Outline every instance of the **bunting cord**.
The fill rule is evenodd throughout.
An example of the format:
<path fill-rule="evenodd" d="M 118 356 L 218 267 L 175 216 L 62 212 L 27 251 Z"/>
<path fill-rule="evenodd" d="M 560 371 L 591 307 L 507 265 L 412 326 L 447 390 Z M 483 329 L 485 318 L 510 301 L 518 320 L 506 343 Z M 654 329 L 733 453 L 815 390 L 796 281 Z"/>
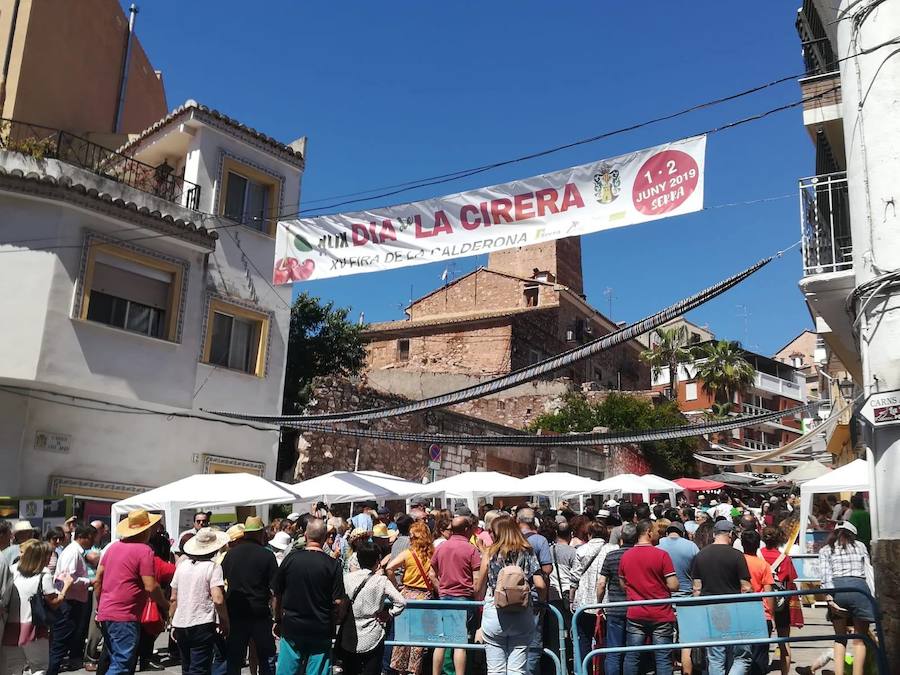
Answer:
<path fill-rule="evenodd" d="M 539 446 L 577 446 L 620 445 L 664 441 L 723 432 L 803 413 L 817 406 L 817 401 L 790 409 L 751 415 L 743 415 L 691 425 L 680 426 L 641 432 L 596 432 L 559 435 L 534 435 L 523 432 L 519 434 L 491 436 L 428 434 L 383 431 L 357 428 L 351 429 L 302 422 L 282 423 L 283 428 L 298 429 L 309 432 L 336 434 L 372 439 L 429 444 L 532 447 Z"/>
<path fill-rule="evenodd" d="M 280 416 L 257 415 L 215 410 L 214 414 L 225 417 L 277 424 L 292 422 L 362 422 L 415 413 L 465 402 L 514 387 L 588 358 L 650 331 L 718 296 L 744 280 L 772 261 L 777 256 L 770 256 L 757 262 L 743 271 L 669 307 L 651 316 L 594 340 L 528 367 L 490 379 L 484 382 L 440 395 L 396 406 L 364 409 L 360 411 Z"/>

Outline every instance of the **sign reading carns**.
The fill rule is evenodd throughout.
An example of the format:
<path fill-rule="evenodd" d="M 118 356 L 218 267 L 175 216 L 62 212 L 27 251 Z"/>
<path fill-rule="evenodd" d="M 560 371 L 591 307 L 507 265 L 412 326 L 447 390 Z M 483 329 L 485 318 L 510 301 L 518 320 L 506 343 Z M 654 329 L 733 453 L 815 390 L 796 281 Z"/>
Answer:
<path fill-rule="evenodd" d="M 703 178 L 706 136 L 699 136 L 612 158 L 522 180 L 438 198 L 375 210 L 278 222 L 274 283 L 281 284 L 397 268 L 508 249 L 699 211 L 703 205 Z"/>

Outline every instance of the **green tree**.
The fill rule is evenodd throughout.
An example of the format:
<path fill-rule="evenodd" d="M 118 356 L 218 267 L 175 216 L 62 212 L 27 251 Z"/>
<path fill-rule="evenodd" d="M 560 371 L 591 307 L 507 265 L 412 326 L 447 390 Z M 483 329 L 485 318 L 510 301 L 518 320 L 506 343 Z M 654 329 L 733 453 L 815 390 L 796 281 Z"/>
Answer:
<path fill-rule="evenodd" d="M 304 292 L 297 296 L 292 304 L 282 410 L 284 414 L 296 414 L 302 410 L 308 401 L 313 380 L 317 377 L 332 375 L 352 375 L 358 373 L 365 364 L 366 357 L 363 327 L 348 320 L 351 308 L 335 308 L 332 302 L 326 303 Z"/>
<path fill-rule="evenodd" d="M 541 429 L 559 433 L 588 432 L 597 427 L 608 427 L 611 432 L 641 431 L 682 426 L 688 423 L 674 401 L 664 401 L 656 405 L 650 400 L 625 393 L 612 392 L 602 402 L 590 403 L 580 394 L 572 394 L 566 398 L 562 407 L 557 412 L 543 415 L 534 420 L 529 428 L 532 432 Z M 677 477 L 695 475 L 693 454 L 698 446 L 695 437 L 643 443 L 641 447 L 655 474 Z"/>
<path fill-rule="evenodd" d="M 348 319 L 351 309 L 347 308 L 335 308 L 332 302 L 324 303 L 304 292 L 297 296 L 292 306 L 288 342 L 282 409 L 283 414 L 298 414 L 303 410 L 310 398 L 313 380 L 317 377 L 332 375 L 352 375 L 358 373 L 365 364 L 366 356 L 363 326 L 354 323 Z M 299 432 L 295 430 L 284 430 L 280 437 L 277 470 L 277 477 L 283 477 L 296 463 L 295 443 Z"/>
<path fill-rule="evenodd" d="M 641 358 L 651 366 L 653 377 L 659 377 L 663 368 L 668 368 L 670 379 L 668 390 L 668 396 L 670 400 L 676 400 L 679 375 L 679 368 L 681 364 L 692 363 L 694 359 L 692 350 L 688 346 L 688 331 L 684 325 L 669 328 L 663 327 L 655 329 L 655 333 L 659 340 L 658 343 L 641 353 Z"/>
<path fill-rule="evenodd" d="M 702 345 L 695 350 L 696 364 L 696 377 L 703 382 L 702 387 L 705 392 L 715 398 L 719 414 L 730 411 L 735 393 L 745 391 L 754 381 L 755 369 L 745 358 L 740 343 L 736 341 L 719 340 Z"/>

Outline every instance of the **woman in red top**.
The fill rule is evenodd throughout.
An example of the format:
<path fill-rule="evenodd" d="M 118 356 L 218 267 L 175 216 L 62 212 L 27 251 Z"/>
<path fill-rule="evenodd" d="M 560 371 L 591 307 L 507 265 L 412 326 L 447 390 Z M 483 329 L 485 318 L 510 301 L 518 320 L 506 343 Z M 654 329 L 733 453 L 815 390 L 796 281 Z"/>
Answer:
<path fill-rule="evenodd" d="M 159 585 L 163 587 L 168 597 L 169 588 L 175 572 L 176 566 L 171 560 L 171 545 L 166 532 L 159 531 L 150 537 L 148 544 L 154 552 L 154 575 Z M 153 651 L 155 642 L 158 636 L 165 628 L 165 613 L 159 612 L 163 620 L 163 625 L 147 624 L 142 624 L 138 650 L 139 658 L 139 670 L 143 671 L 161 669 L 159 665 L 152 662 Z"/>
<path fill-rule="evenodd" d="M 787 590 L 797 590 L 795 582 L 798 575 L 790 557 L 777 548 L 784 543 L 784 536 L 781 529 L 776 527 L 765 527 L 762 537 L 764 545 L 760 550 L 760 555 L 771 566 L 774 578 Z M 800 600 L 798 596 L 784 598 L 784 603 L 780 608 L 776 599 L 776 608 L 773 613 L 775 629 L 779 637 L 790 637 L 791 627 L 803 628 L 804 623 Z M 780 668 L 782 675 L 788 675 L 791 664 L 791 651 L 789 643 L 784 643 L 779 647 L 780 659 Z"/>

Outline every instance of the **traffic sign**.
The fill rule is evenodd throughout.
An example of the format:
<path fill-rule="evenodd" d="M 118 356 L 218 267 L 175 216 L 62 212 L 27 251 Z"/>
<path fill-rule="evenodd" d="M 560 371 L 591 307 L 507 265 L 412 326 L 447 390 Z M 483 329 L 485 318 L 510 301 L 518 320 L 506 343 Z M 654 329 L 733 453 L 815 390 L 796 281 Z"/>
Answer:
<path fill-rule="evenodd" d="M 873 426 L 877 427 L 895 425 L 900 424 L 900 389 L 886 392 L 879 392 L 871 394 L 866 401 L 861 410 L 862 416 Z"/>
<path fill-rule="evenodd" d="M 429 457 L 431 462 L 435 462 L 439 463 L 441 461 L 442 453 L 442 449 L 440 445 L 436 444 L 431 444 L 429 448 Z"/>

